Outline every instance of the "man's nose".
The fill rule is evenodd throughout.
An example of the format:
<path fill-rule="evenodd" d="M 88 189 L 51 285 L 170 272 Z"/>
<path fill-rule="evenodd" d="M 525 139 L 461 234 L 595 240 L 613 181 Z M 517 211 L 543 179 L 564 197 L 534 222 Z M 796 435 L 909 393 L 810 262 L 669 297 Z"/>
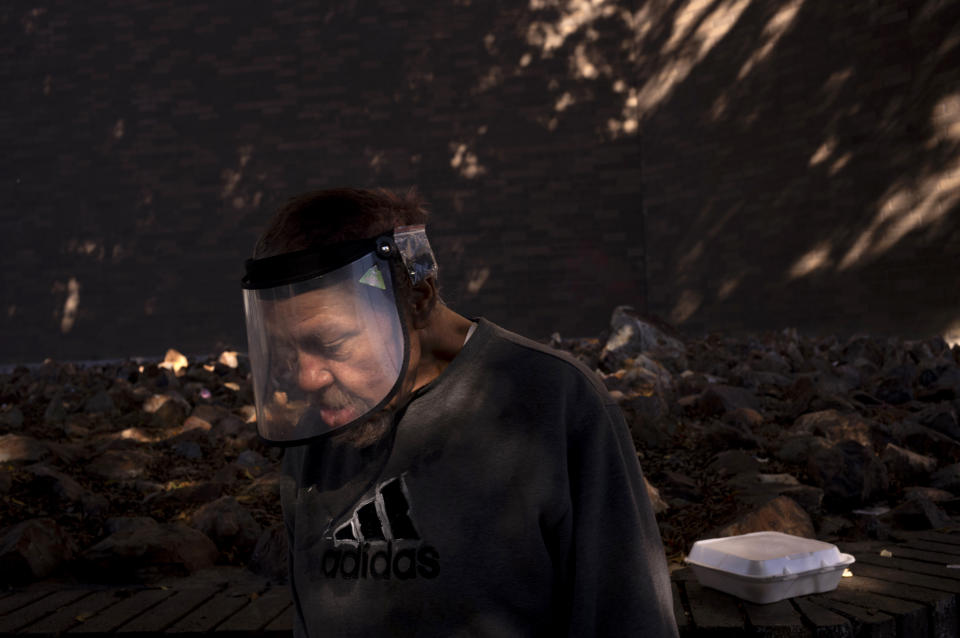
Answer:
<path fill-rule="evenodd" d="M 314 391 L 322 389 L 333 383 L 334 377 L 332 373 L 329 369 L 328 362 L 325 358 L 313 356 L 303 353 L 299 353 L 299 369 L 298 384 L 303 391 Z"/>

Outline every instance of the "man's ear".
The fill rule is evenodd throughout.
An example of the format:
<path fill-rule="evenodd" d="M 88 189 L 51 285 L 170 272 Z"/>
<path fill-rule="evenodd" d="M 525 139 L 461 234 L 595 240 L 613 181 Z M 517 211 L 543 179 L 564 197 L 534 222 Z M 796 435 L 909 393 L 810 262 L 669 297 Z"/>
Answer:
<path fill-rule="evenodd" d="M 421 329 L 427 326 L 430 316 L 437 304 L 439 298 L 438 296 L 435 278 L 431 276 L 416 285 L 412 288 L 411 301 L 410 305 L 412 325 L 413 329 Z"/>

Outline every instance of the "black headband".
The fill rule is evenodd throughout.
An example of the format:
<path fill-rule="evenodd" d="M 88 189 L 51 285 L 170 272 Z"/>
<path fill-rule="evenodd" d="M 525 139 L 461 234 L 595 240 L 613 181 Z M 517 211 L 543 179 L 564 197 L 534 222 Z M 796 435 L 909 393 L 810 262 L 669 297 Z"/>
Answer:
<path fill-rule="evenodd" d="M 376 251 L 385 241 L 393 246 L 393 239 L 389 236 L 378 237 L 347 241 L 327 246 L 302 250 L 259 259 L 249 259 L 245 261 L 245 274 L 241 282 L 243 289 L 263 289 L 307 280 L 332 271 L 352 262 L 369 253 Z M 397 255 L 397 250 L 391 250 L 381 254 Z"/>

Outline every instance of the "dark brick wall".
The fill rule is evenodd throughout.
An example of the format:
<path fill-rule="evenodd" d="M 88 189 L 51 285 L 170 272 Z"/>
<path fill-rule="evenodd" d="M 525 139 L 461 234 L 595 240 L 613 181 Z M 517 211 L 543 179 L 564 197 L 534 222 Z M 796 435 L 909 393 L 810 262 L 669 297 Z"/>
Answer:
<path fill-rule="evenodd" d="M 689 329 L 797 326 L 804 329 L 940 331 L 957 317 L 957 160 L 956 105 L 957 13 L 951 3 L 717 1 L 713 2 L 537 0 L 521 3 L 460 0 L 412 9 L 413 3 L 385 0 L 327 2 L 11 1 L 0 7 L 0 74 L 6 90 L 0 104 L 0 362 L 152 355 L 174 346 L 187 353 L 245 346 L 238 281 L 243 261 L 271 210 L 301 190 L 341 185 L 419 187 L 435 210 L 430 232 L 440 261 L 444 297 L 459 312 L 482 315 L 533 336 L 594 334 L 604 328 L 613 305 L 647 307 Z M 876 248 L 907 211 L 919 210 L 925 220 L 881 252 Z M 840 270 L 839 261 L 862 234 L 874 229 L 868 257 Z M 829 264 L 791 280 L 789 272 L 803 255 L 820 248 Z M 787 23 L 771 50 L 738 80 L 740 69 Z M 876 220 L 885 201 L 895 195 L 887 219 Z M 822 161 L 809 161 L 827 141 Z"/>
<path fill-rule="evenodd" d="M 960 2 L 904 1 L 807 2 L 748 2 L 715 44 L 645 119 L 642 134 L 650 309 L 694 332 L 707 329 L 746 330 L 793 326 L 810 334 L 869 332 L 921 337 L 953 331 L 960 341 L 960 16 Z M 667 55 L 662 46 L 683 14 L 664 11 L 644 45 L 649 69 L 666 68 L 699 46 L 694 37 Z M 694 3 L 666 3 L 673 8 Z M 773 41 L 767 56 L 758 56 Z"/>
<path fill-rule="evenodd" d="M 573 34 L 553 56 L 527 41 L 536 21 L 555 20 L 559 12 L 511 2 L 449 2 L 414 11 L 403 2 L 138 2 L 7 2 L 1 10 L 0 75 L 8 88 L 0 106 L 0 175 L 2 296 L 0 361 L 150 355 L 174 346 L 188 353 L 245 346 L 238 281 L 243 263 L 270 211 L 287 197 L 310 188 L 350 185 L 420 188 L 435 211 L 430 231 L 441 265 L 443 293 L 456 310 L 485 316 L 535 337 L 596 332 L 604 327 L 613 303 L 643 304 L 639 139 L 606 137 L 600 124 L 619 116 L 623 99 L 605 83 L 580 80 L 570 74 L 567 51 L 586 34 Z M 616 51 L 623 29 L 600 34 L 598 44 Z M 73 280 L 78 293 L 74 321 L 63 323 Z M 578 100 L 560 113 L 554 105 L 566 91 Z"/>

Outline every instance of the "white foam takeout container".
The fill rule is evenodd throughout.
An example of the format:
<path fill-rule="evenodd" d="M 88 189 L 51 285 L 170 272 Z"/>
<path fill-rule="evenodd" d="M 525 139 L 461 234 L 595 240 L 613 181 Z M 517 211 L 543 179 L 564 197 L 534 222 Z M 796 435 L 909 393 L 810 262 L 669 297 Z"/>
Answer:
<path fill-rule="evenodd" d="M 686 559 L 700 584 L 728 593 L 748 601 L 761 604 L 772 603 L 788 598 L 830 591 L 836 588 L 845 569 L 856 561 L 852 555 L 840 553 L 834 544 L 777 532 L 756 532 L 744 535 L 696 541 Z"/>

